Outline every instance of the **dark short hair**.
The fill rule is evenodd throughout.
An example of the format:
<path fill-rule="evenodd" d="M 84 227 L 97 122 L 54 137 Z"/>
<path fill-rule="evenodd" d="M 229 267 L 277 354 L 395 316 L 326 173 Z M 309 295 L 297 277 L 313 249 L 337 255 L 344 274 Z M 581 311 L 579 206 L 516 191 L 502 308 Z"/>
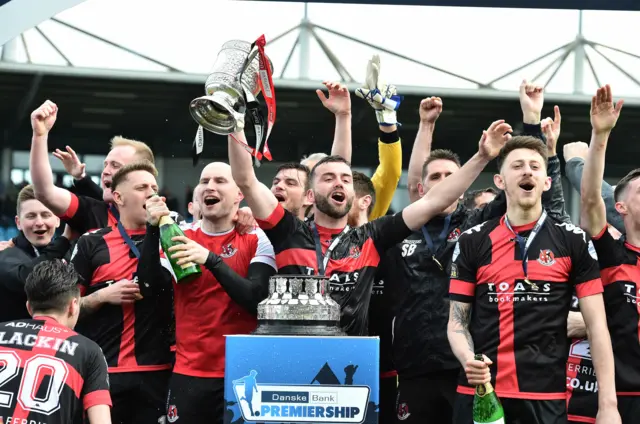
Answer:
<path fill-rule="evenodd" d="M 22 188 L 18 194 L 17 199 L 17 203 L 16 207 L 17 213 L 19 216 L 22 204 L 23 203 L 30 200 L 36 200 L 34 191 L 33 186 L 29 184 Z"/>
<path fill-rule="evenodd" d="M 345 159 L 341 156 L 337 155 L 331 155 L 326 157 L 325 157 L 318 161 L 311 171 L 310 176 L 310 181 L 311 179 L 312 181 L 315 176 L 315 172 L 318 167 L 325 164 L 330 163 L 343 163 L 349 166 L 350 167 L 351 166 L 350 162 Z"/>
<path fill-rule="evenodd" d="M 636 179 L 640 177 L 640 167 L 631 171 L 618 182 L 614 190 L 614 201 L 616 202 L 620 201 L 620 199 L 624 194 L 629 184 Z"/>
<path fill-rule="evenodd" d="M 497 161 L 498 170 L 500 171 L 505 159 L 512 151 L 520 149 L 527 149 L 535 151 L 541 155 L 544 161 L 545 167 L 547 167 L 548 161 L 547 147 L 541 139 L 531 136 L 516 136 L 507 141 L 498 154 Z"/>
<path fill-rule="evenodd" d="M 309 189 L 309 184 L 311 170 L 307 166 L 300 163 L 294 162 L 289 162 L 279 166 L 276 170 L 276 176 L 280 172 L 284 170 L 288 170 L 293 169 L 301 172 L 306 176 L 306 180 L 303 185 L 305 191 Z"/>
<path fill-rule="evenodd" d="M 68 303 L 71 299 L 80 297 L 80 292 L 78 285 L 81 278 L 71 263 L 67 263 L 60 259 L 54 259 L 41 262 L 36 266 L 27 277 L 24 288 L 27 298 L 33 312 L 47 312 L 51 311 L 60 312 L 65 312 Z"/>
<path fill-rule="evenodd" d="M 475 202 L 476 198 L 485 193 L 489 193 L 497 196 L 498 191 L 491 187 L 486 188 L 472 191 L 467 194 L 464 201 L 465 207 L 468 209 L 475 209 Z"/>
<path fill-rule="evenodd" d="M 423 182 L 427 176 L 427 169 L 429 164 L 434 161 L 439 160 L 448 160 L 455 163 L 459 167 L 461 166 L 460 159 L 458 155 L 452 151 L 447 149 L 437 149 L 432 151 L 425 161 L 422 167 L 422 174 L 421 178 Z"/>
<path fill-rule="evenodd" d="M 371 201 L 366 214 L 370 214 L 374 207 L 375 206 L 376 198 L 375 188 L 370 178 L 364 174 L 360 172 L 356 171 L 352 171 L 353 177 L 353 184 L 355 193 L 358 198 L 368 195 L 371 197 Z"/>
<path fill-rule="evenodd" d="M 113 191 L 115 191 L 117 186 L 127 179 L 127 177 L 130 173 L 138 171 L 145 171 L 151 173 L 155 178 L 158 174 L 154 164 L 147 160 L 142 160 L 140 161 L 136 161 L 125 165 L 116 172 L 112 178 L 111 189 Z"/>

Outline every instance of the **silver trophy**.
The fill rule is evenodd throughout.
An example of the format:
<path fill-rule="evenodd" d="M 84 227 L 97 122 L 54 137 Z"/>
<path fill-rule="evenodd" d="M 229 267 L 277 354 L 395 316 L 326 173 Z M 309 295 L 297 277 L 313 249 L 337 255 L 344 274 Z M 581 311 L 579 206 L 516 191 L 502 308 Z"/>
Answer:
<path fill-rule="evenodd" d="M 245 92 L 254 97 L 260 93 L 259 76 L 259 58 L 256 50 L 251 51 L 251 43 L 239 40 L 233 40 L 224 43 L 211 72 L 205 83 L 205 89 L 206 95 L 192 100 L 190 104 L 190 112 L 194 120 L 206 130 L 221 135 L 227 135 L 244 129 L 246 107 Z M 272 64 L 269 60 L 272 69 Z"/>
<path fill-rule="evenodd" d="M 330 297 L 329 282 L 329 277 L 296 275 L 275 275 L 270 278 L 269 285 L 269 296 L 259 304 L 257 310 L 258 326 L 253 334 L 260 335 L 307 335 L 340 336 L 347 335 L 340 329 L 340 306 Z"/>

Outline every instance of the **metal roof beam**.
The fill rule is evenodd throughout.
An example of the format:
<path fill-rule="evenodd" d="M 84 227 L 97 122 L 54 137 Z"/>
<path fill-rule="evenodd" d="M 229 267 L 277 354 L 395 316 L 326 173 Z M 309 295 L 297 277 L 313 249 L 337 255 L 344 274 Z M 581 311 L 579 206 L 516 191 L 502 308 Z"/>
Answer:
<path fill-rule="evenodd" d="M 75 67 L 42 65 L 0 62 L 0 72 L 11 72 L 32 75 L 40 72 L 46 75 L 68 77 L 158 81 L 159 82 L 194 84 L 201 84 L 204 92 L 204 83 L 208 75 L 204 74 L 139 71 L 125 71 L 119 70 Z M 398 85 L 398 90 L 400 94 L 424 96 L 438 95 L 442 97 L 479 98 L 501 100 L 517 100 L 517 91 L 508 91 L 489 89 L 468 89 L 433 87 L 409 86 Z M 273 85 L 286 89 L 313 90 L 323 87 L 320 81 L 309 81 L 285 79 L 276 79 Z M 592 95 L 581 95 L 557 93 L 546 93 L 545 98 L 550 102 L 573 103 L 590 103 Z M 625 104 L 629 106 L 640 106 L 640 97 L 625 97 Z M 361 86 L 357 83 L 346 83 L 347 87 L 352 91 Z"/>

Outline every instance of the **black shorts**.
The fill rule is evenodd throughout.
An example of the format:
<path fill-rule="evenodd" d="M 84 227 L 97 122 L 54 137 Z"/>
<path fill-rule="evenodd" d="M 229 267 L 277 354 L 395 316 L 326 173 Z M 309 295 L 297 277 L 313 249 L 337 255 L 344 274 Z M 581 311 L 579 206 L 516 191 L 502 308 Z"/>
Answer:
<path fill-rule="evenodd" d="M 397 397 L 395 422 L 405 424 L 451 423 L 452 413 L 456 392 L 459 370 L 455 369 L 426 374 L 418 377 L 408 378 L 399 377 L 399 383 Z"/>
<path fill-rule="evenodd" d="M 617 396 L 618 404 L 618 409 L 621 416 L 622 424 L 636 424 L 640 423 L 640 396 Z"/>
<path fill-rule="evenodd" d="M 123 373 L 109 373 L 110 385 L 110 392 L 113 406 L 111 410 L 112 424 L 126 424 L 157 423 L 160 418 L 164 416 L 169 378 L 171 374 L 170 370 L 164 371 L 133 372 Z"/>
<path fill-rule="evenodd" d="M 398 376 L 392 376 L 388 377 L 382 377 L 379 381 L 379 390 L 378 423 L 387 423 L 392 424 L 394 421 L 396 407 L 395 406 L 397 396 Z"/>
<path fill-rule="evenodd" d="M 504 411 L 506 424 L 567 424 L 567 418 L 566 399 L 554 400 L 528 400 L 505 398 L 501 399 Z M 453 419 L 453 424 L 473 424 L 472 414 L 473 404 L 473 396 L 467 395 L 457 394 Z"/>
<path fill-rule="evenodd" d="M 188 376 L 174 373 L 171 377 L 167 402 L 167 421 L 171 423 L 176 422 L 180 424 L 222 424 L 225 412 L 224 387 L 224 378 L 204 378 Z M 232 416 L 233 412 L 229 411 Z"/>

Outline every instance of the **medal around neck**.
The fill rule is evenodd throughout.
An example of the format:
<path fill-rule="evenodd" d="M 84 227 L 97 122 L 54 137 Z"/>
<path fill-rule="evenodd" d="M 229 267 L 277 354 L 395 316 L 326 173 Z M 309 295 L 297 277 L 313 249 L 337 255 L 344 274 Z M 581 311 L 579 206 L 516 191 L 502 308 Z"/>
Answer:
<path fill-rule="evenodd" d="M 301 335 L 324 336 L 347 336 L 340 327 L 340 306 L 331 297 L 329 291 L 329 277 L 317 276 L 293 275 L 275 275 L 269 279 L 269 296 L 258 305 L 257 315 L 258 321 L 258 326 L 253 335 Z"/>

